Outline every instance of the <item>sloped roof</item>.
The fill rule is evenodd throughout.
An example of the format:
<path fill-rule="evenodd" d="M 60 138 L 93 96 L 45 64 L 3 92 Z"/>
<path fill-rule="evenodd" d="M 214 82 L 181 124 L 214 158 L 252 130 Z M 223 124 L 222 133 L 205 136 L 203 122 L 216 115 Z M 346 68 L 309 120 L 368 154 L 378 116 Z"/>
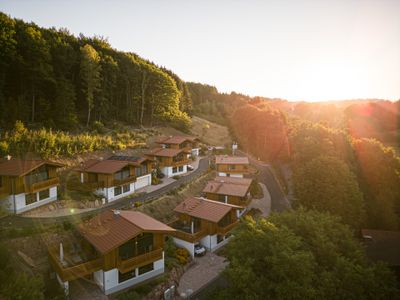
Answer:
<path fill-rule="evenodd" d="M 248 157 L 236 156 L 218 155 L 216 157 L 216 164 L 249 164 L 249 160 Z"/>
<path fill-rule="evenodd" d="M 162 148 L 154 148 L 144 154 L 151 156 L 171 157 L 173 157 L 183 152 L 186 152 L 182 149 L 178 149 Z"/>
<path fill-rule="evenodd" d="M 225 195 L 235 196 L 242 197 L 246 196 L 251 184 L 252 179 L 244 178 L 222 177 L 216 177 L 215 179 L 208 182 L 206 186 L 202 191 L 206 193 L 211 193 Z"/>
<path fill-rule="evenodd" d="M 187 198 L 177 206 L 174 210 L 175 212 L 187 214 L 194 217 L 210 221 L 216 223 L 220 221 L 223 217 L 233 209 L 241 209 L 242 207 L 238 206 L 210 200 L 202 198 L 197 198 L 191 197 Z"/>
<path fill-rule="evenodd" d="M 99 214 L 91 219 L 78 225 L 77 229 L 82 235 L 86 239 L 101 253 L 104 254 L 119 246 L 143 232 L 148 231 L 171 232 L 176 231 L 168 226 L 142 213 L 134 211 L 117 211 L 109 210 Z"/>
<path fill-rule="evenodd" d="M 370 229 L 362 229 L 361 232 L 363 237 L 370 237 L 372 240 L 366 240 L 365 244 L 367 256 L 371 259 L 375 261 L 382 261 L 387 263 L 391 266 L 400 266 L 400 231 L 390 231 Z"/>
<path fill-rule="evenodd" d="M 104 160 L 97 160 L 91 159 L 83 163 L 77 170 L 93 173 L 112 174 L 120 170 L 126 166 L 130 165 L 135 166 L 140 166 L 140 164 L 149 159 L 144 157 L 120 156 L 112 156 Z"/>
<path fill-rule="evenodd" d="M 186 141 L 190 141 L 192 142 L 196 140 L 198 138 L 191 136 L 163 136 L 165 137 L 160 137 L 156 142 L 156 143 L 165 144 L 180 144 Z"/>
<path fill-rule="evenodd" d="M 32 160 L 14 159 L 9 160 L 0 160 L 0 175 L 7 176 L 23 176 L 37 168 L 38 168 L 44 165 L 49 165 L 57 167 L 62 167 L 63 165 L 59 163 L 49 161 L 41 160 Z"/>

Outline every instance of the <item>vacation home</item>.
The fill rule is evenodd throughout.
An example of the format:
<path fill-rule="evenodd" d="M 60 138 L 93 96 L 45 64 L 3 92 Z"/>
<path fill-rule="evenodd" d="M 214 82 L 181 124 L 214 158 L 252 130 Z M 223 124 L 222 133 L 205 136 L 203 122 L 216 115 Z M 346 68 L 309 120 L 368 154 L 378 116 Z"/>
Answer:
<path fill-rule="evenodd" d="M 105 198 L 109 202 L 116 200 L 129 195 L 146 186 L 151 185 L 152 175 L 152 160 L 144 157 L 122 156 L 112 156 L 104 160 L 89 160 L 81 164 L 76 170 L 80 175 L 80 181 L 87 187 L 93 190 L 96 194 Z"/>
<path fill-rule="evenodd" d="M 218 175 L 219 176 L 234 177 L 238 177 L 243 178 L 247 174 L 249 174 L 249 159 L 246 157 L 237 156 L 217 155 L 215 159 L 216 170 Z"/>
<path fill-rule="evenodd" d="M 57 275 L 57 279 L 68 294 L 70 281 L 82 278 L 97 284 L 106 295 L 125 289 L 157 276 L 164 272 L 164 243 L 165 235 L 172 233 L 176 230 L 142 213 L 134 211 L 126 211 L 108 210 L 78 225 L 73 236 L 58 244 L 49 246 L 49 259 Z"/>
<path fill-rule="evenodd" d="M 189 160 L 187 155 L 189 152 L 184 149 L 162 148 L 156 148 L 152 149 L 145 153 L 146 156 L 155 161 L 155 166 L 160 169 L 165 176 L 170 177 L 177 175 L 181 175 L 187 173 L 188 170 L 187 167 L 189 164 Z"/>
<path fill-rule="evenodd" d="M 59 178 L 57 174 L 57 168 L 64 166 L 61 164 L 43 160 L 28 160 L 7 158 L 0 160 L 0 200 L 3 207 L 7 210 L 13 213 L 18 214 L 57 200 L 57 187 L 59 184 Z"/>
<path fill-rule="evenodd" d="M 193 257 L 195 245 L 199 243 L 206 248 L 211 251 L 215 250 L 226 244 L 230 236 L 230 231 L 239 223 L 238 216 L 242 207 L 223 203 L 202 198 L 196 198 L 192 197 L 186 199 L 174 209 L 177 219 L 169 225 L 177 230 L 172 235 L 175 243 L 179 246 L 186 248 Z"/>
<path fill-rule="evenodd" d="M 156 143 L 160 144 L 162 148 L 177 149 L 179 149 L 187 151 L 189 155 L 193 156 L 191 157 L 199 156 L 200 149 L 199 146 L 199 139 L 195 137 L 191 136 L 170 136 L 166 137 L 162 137 L 157 140 Z"/>

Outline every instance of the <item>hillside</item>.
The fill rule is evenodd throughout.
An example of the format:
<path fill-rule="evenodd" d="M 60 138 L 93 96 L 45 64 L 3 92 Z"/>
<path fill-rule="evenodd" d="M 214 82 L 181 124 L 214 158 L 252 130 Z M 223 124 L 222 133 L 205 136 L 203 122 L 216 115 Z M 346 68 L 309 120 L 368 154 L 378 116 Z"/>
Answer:
<path fill-rule="evenodd" d="M 43 126 L 58 129 L 74 129 L 100 122 L 104 124 L 116 121 L 124 122 L 130 125 L 152 125 L 166 122 L 186 131 L 190 125 L 189 115 L 191 108 L 191 101 L 185 83 L 171 71 L 159 67 L 133 53 L 123 52 L 113 49 L 105 38 L 99 37 L 72 36 L 67 29 L 41 28 L 35 24 L 12 18 L 0 12 L 0 128 L 11 128 L 18 119 L 29 126 Z"/>

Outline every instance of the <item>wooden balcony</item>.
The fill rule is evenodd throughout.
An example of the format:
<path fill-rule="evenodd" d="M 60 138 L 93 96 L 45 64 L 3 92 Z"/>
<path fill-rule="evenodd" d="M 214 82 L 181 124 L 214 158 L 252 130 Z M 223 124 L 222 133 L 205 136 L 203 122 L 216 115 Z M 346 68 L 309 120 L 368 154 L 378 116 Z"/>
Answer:
<path fill-rule="evenodd" d="M 175 167 L 181 166 L 189 164 L 189 159 L 182 159 L 184 160 L 177 161 L 173 161 L 170 166 Z"/>
<path fill-rule="evenodd" d="M 126 260 L 118 260 L 118 269 L 121 273 L 125 273 L 139 267 L 144 266 L 160 259 L 163 257 L 163 250 L 164 249 L 160 248 L 153 251 L 140 255 L 131 258 Z"/>
<path fill-rule="evenodd" d="M 170 235 L 172 235 L 172 236 L 186 241 L 192 243 L 199 241 L 202 238 L 208 234 L 207 230 L 205 229 L 201 229 L 201 230 L 197 232 L 192 234 L 178 229 Z"/>
<path fill-rule="evenodd" d="M 58 177 L 54 177 L 47 180 L 46 180 L 31 184 L 32 185 L 25 184 L 25 192 L 28 193 L 34 193 L 44 189 L 49 188 L 54 186 L 59 185 L 59 179 Z"/>
<path fill-rule="evenodd" d="M 113 182 L 113 186 L 117 186 L 125 184 L 131 183 L 136 181 L 136 176 L 133 175 L 126 178 L 122 179 L 114 179 Z"/>
<path fill-rule="evenodd" d="M 53 267 L 59 276 L 63 281 L 69 281 L 87 276 L 97 271 L 102 269 L 103 265 L 103 257 L 100 257 L 93 260 L 70 266 L 65 266 L 60 262 L 59 258 L 58 249 L 53 248 L 48 251 L 50 261 Z"/>
<path fill-rule="evenodd" d="M 217 227 L 217 234 L 224 236 L 236 226 L 239 222 L 239 220 L 237 220 L 237 221 L 228 225 L 224 227 Z"/>

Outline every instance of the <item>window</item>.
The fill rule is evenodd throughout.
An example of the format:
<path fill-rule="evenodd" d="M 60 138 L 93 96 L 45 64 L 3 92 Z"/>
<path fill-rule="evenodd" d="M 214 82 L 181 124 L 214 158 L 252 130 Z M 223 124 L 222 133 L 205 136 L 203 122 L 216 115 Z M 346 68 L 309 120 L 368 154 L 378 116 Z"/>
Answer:
<path fill-rule="evenodd" d="M 137 243 L 136 244 L 137 249 L 136 250 L 137 255 L 141 255 L 152 251 L 153 249 L 153 234 L 149 233 L 143 233 L 136 238 Z"/>
<path fill-rule="evenodd" d="M 179 172 L 183 172 L 184 169 L 183 166 L 179 166 Z"/>
<path fill-rule="evenodd" d="M 173 167 L 172 172 L 173 173 L 177 173 L 177 167 Z"/>
<path fill-rule="evenodd" d="M 114 190 L 114 196 L 118 196 L 118 195 L 122 194 L 122 190 L 121 186 L 117 186 L 119 187 L 115 187 Z"/>
<path fill-rule="evenodd" d="M 148 168 L 147 164 L 145 164 L 141 166 L 141 174 L 144 175 L 148 173 Z"/>
<path fill-rule="evenodd" d="M 218 201 L 223 202 L 225 202 L 225 195 L 223 195 L 219 194 L 218 197 Z"/>
<path fill-rule="evenodd" d="M 135 241 L 136 240 L 132 239 L 119 247 L 118 254 L 120 259 L 122 260 L 126 260 L 133 257 L 135 254 Z"/>
<path fill-rule="evenodd" d="M 134 270 L 124 273 L 118 272 L 118 282 L 121 283 L 135 277 L 136 276 L 135 271 L 135 269 L 132 269 Z"/>
<path fill-rule="evenodd" d="M 130 190 L 130 184 L 126 184 L 128 185 L 124 185 L 123 188 L 123 193 L 129 192 Z"/>
<path fill-rule="evenodd" d="M 154 270 L 154 267 L 152 262 L 151 264 L 149 264 L 139 268 L 139 275 L 141 275 L 151 271 Z"/>
<path fill-rule="evenodd" d="M 223 241 L 223 236 L 221 235 L 217 235 L 217 244 L 218 244 Z"/>
<path fill-rule="evenodd" d="M 46 166 L 42 166 L 34 170 L 25 176 L 26 183 L 27 185 L 31 185 L 35 183 L 44 181 L 49 179 L 49 175 Z"/>
<path fill-rule="evenodd" d="M 36 193 L 32 193 L 30 194 L 26 194 L 25 197 L 25 205 L 28 205 L 36 202 L 37 201 L 37 197 Z"/>
<path fill-rule="evenodd" d="M 124 167 L 124 168 L 114 174 L 114 179 L 117 180 L 122 180 L 129 177 L 130 176 L 130 172 L 129 167 Z"/>
<path fill-rule="evenodd" d="M 228 170 L 235 170 L 236 168 L 236 166 L 234 165 L 228 165 Z"/>
<path fill-rule="evenodd" d="M 49 198 L 50 196 L 49 189 L 45 189 L 47 190 L 43 190 L 39 192 L 39 200 L 43 200 Z"/>
<path fill-rule="evenodd" d="M 142 172 L 141 168 L 137 167 L 135 169 L 135 176 L 138 177 L 142 176 Z"/>

